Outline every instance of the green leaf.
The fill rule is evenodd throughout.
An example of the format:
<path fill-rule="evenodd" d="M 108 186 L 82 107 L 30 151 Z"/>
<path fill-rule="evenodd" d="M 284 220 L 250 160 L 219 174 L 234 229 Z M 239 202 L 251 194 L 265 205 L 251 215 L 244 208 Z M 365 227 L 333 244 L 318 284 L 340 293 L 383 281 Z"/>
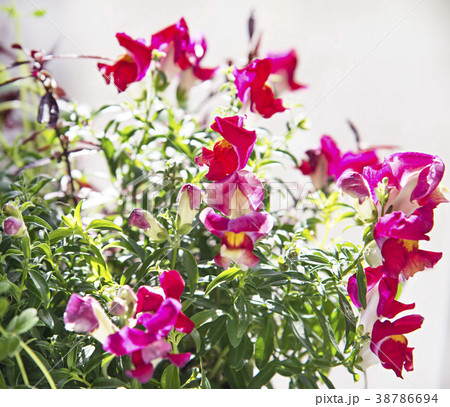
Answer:
<path fill-rule="evenodd" d="M 5 280 L 1 281 L 0 282 L 0 294 L 4 294 L 4 293 L 8 292 L 11 286 L 11 283 L 9 281 Z"/>
<path fill-rule="evenodd" d="M 122 232 L 122 228 L 114 223 L 108 220 L 102 219 L 96 219 L 92 221 L 91 221 L 87 227 L 86 230 L 94 229 L 105 230 L 116 230 L 120 232 Z"/>
<path fill-rule="evenodd" d="M 49 236 L 51 244 L 54 244 L 59 241 L 66 237 L 74 235 L 73 234 L 73 230 L 70 228 L 65 227 L 61 227 L 61 228 L 56 229 L 49 233 Z"/>
<path fill-rule="evenodd" d="M 239 274 L 240 273 L 240 269 L 235 267 L 233 267 L 226 270 L 221 273 L 208 285 L 206 290 L 205 292 L 205 296 L 208 294 L 216 287 L 221 283 L 227 281 L 231 281 L 236 278 Z"/>
<path fill-rule="evenodd" d="M 179 376 L 178 369 L 177 367 L 171 364 L 164 370 L 164 371 L 161 377 L 161 387 L 164 389 L 179 389 L 180 387 L 180 380 Z"/>
<path fill-rule="evenodd" d="M 318 372 L 322 380 L 327 387 L 327 388 L 331 389 L 335 389 L 334 385 L 333 384 L 328 378 L 328 377 L 324 375 L 324 374 L 319 371 L 320 372 Z"/>
<path fill-rule="evenodd" d="M 199 276 L 197 263 L 194 257 L 187 249 L 183 248 L 183 264 L 187 273 L 190 287 L 190 291 L 191 295 L 194 295 L 198 282 L 198 278 Z"/>
<path fill-rule="evenodd" d="M 253 377 L 248 386 L 248 388 L 253 389 L 258 389 L 267 384 L 272 378 L 275 375 L 276 371 L 276 366 L 278 362 L 277 361 L 273 361 L 268 364 L 261 370 L 260 370 L 258 374 Z"/>
<path fill-rule="evenodd" d="M 211 309 L 207 310 L 204 310 L 199 312 L 195 314 L 191 317 L 190 318 L 197 328 L 198 328 L 207 323 L 215 321 L 220 316 L 224 315 L 223 311 L 216 309 Z"/>
<path fill-rule="evenodd" d="M 50 293 L 48 285 L 45 279 L 37 272 L 33 270 L 29 270 L 29 274 L 36 288 L 41 295 L 41 297 L 46 305 L 48 302 L 50 298 Z"/>
<path fill-rule="evenodd" d="M 0 318 L 4 315 L 8 308 L 9 303 L 7 299 L 2 297 L 0 299 Z"/>
<path fill-rule="evenodd" d="M 238 347 L 235 348 L 233 347 L 230 348 L 227 359 L 229 364 L 232 369 L 238 370 L 242 369 L 245 363 L 252 357 L 253 353 L 253 345 L 250 339 L 247 335 L 244 335 Z"/>
<path fill-rule="evenodd" d="M 74 218 L 78 226 L 82 228 L 81 211 L 82 206 L 83 202 L 83 200 L 80 200 L 80 201 L 77 205 L 75 209 L 74 216 Z"/>
<path fill-rule="evenodd" d="M 6 357 L 13 356 L 16 352 L 18 349 L 20 345 L 19 339 L 17 337 L 13 336 L 14 337 L 5 338 L 1 338 L 0 341 L 0 360 L 4 359 Z"/>
<path fill-rule="evenodd" d="M 264 331 L 259 335 L 256 341 L 255 346 L 255 363 L 258 369 L 262 369 L 268 362 L 271 356 L 274 349 L 274 330 L 270 319 L 268 318 L 265 323 Z"/>
<path fill-rule="evenodd" d="M 32 223 L 45 228 L 51 231 L 54 229 L 46 222 L 46 221 L 41 218 L 37 216 L 31 215 L 27 215 L 23 216 L 23 218 L 26 224 Z"/>
<path fill-rule="evenodd" d="M 226 322 L 226 331 L 230 342 L 233 347 L 238 347 L 242 339 L 243 333 L 239 335 L 241 331 L 239 321 L 239 317 L 233 312 L 228 315 L 228 318 Z"/>
<path fill-rule="evenodd" d="M 338 293 L 340 306 L 345 318 L 345 332 L 346 342 L 344 352 L 349 348 L 353 341 L 355 336 L 356 322 L 356 318 L 353 312 L 350 304 L 344 294 L 343 295 L 339 290 Z"/>
<path fill-rule="evenodd" d="M 318 309 L 317 309 L 311 301 L 309 301 L 309 303 L 318 319 L 326 338 L 328 338 L 331 343 L 336 350 L 340 353 L 340 350 L 330 323 L 327 317 Z"/>
<path fill-rule="evenodd" d="M 190 335 L 191 337 L 194 342 L 196 349 L 196 353 L 199 353 L 201 348 L 201 338 L 199 332 L 195 328 L 191 331 Z"/>
<path fill-rule="evenodd" d="M 358 261 L 357 266 L 356 278 L 357 282 L 358 292 L 358 298 L 361 305 L 363 309 L 365 309 L 367 305 L 366 297 L 367 293 L 367 283 L 365 273 L 362 265 L 360 261 Z"/>
<path fill-rule="evenodd" d="M 33 308 L 28 308 L 22 312 L 19 316 L 14 317 L 10 322 L 7 327 L 7 331 L 12 332 L 19 334 L 26 332 L 35 326 L 39 320 L 37 316 L 37 310 Z"/>

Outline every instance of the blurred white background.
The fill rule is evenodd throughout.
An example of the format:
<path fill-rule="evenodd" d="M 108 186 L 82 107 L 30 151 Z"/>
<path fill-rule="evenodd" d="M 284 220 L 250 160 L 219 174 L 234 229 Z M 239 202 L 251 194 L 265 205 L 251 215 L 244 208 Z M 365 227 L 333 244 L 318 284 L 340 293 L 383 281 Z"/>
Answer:
<path fill-rule="evenodd" d="M 100 54 L 114 58 L 123 53 L 114 36 L 116 32 L 125 32 L 134 37 L 150 38 L 151 34 L 185 17 L 192 34 L 205 33 L 209 48 L 202 65 L 211 66 L 221 64 L 228 58 L 245 61 L 247 54 L 247 18 L 254 9 L 258 32 L 263 31 L 261 54 L 295 48 L 300 58 L 296 79 L 310 87 L 295 94 L 295 100 L 301 103 L 312 124 L 311 130 L 301 133 L 291 143 L 291 151 L 300 159 L 306 149 L 317 145 L 321 134 L 331 134 L 343 149 L 354 148 L 354 137 L 346 122 L 349 118 L 356 125 L 366 145 L 395 145 L 401 150 L 419 151 L 439 155 L 446 164 L 450 163 L 450 45 L 450 2 L 446 0 L 313 0 L 227 0 L 176 0 L 160 1 L 138 0 L 81 0 L 75 1 L 22 0 L 14 2 L 19 9 L 29 12 L 22 18 L 22 43 L 28 48 L 50 50 L 55 49 L 61 53 Z M 392 371 L 375 366 L 368 369 L 368 387 L 373 388 L 450 388 L 450 355 L 448 346 L 450 333 L 450 252 L 449 247 L 450 205 L 442 205 L 435 211 L 435 225 L 429 244 L 421 244 L 422 248 L 445 252 L 436 268 L 418 274 L 408 282 L 400 299 L 404 302 L 416 302 L 415 312 L 425 316 L 423 329 L 408 335 L 409 345 L 414 347 L 414 372 L 404 374 L 405 380 L 397 379 Z M 83 60 L 69 61 L 54 61 L 48 67 L 70 98 L 93 105 L 123 100 L 114 87 L 105 85 L 93 61 Z M 355 384 L 347 373 L 337 369 L 329 376 L 338 388 L 360 388 L 364 386 L 364 379 Z M 11 24 L 1 15 L 0 37 L 4 44 L 15 41 Z M 31 11 L 43 8 L 48 14 L 40 18 L 29 17 Z M 277 382 L 279 387 L 286 387 L 287 383 L 282 379 Z M 450 185 L 450 174 L 444 177 L 444 184 Z M 296 182 L 294 171 L 290 181 Z M 11 4 L 5 0 L 0 0 L 1 4 Z"/>

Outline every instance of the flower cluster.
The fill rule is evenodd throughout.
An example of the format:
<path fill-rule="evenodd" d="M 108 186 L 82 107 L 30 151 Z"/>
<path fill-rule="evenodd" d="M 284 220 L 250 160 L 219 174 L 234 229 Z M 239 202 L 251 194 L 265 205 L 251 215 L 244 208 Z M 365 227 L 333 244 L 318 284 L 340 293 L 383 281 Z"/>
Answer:
<path fill-rule="evenodd" d="M 190 37 L 188 27 L 183 17 L 178 22 L 152 35 L 150 45 L 145 45 L 145 39 L 133 39 L 124 33 L 117 33 L 116 37 L 120 45 L 126 49 L 127 53 L 121 56 L 111 65 L 99 63 L 98 67 L 108 84 L 113 81 L 119 92 L 123 92 L 131 83 L 140 81 L 144 78 L 149 68 L 155 53 L 162 55 L 158 60 L 157 68 L 165 75 L 166 80 L 171 80 L 176 74 L 181 73 L 180 86 L 186 88 L 197 79 L 204 81 L 212 78 L 217 68 L 201 68 L 200 63 L 208 49 L 204 37 L 194 40 Z"/>
<path fill-rule="evenodd" d="M 126 372 L 129 377 L 135 378 L 142 383 L 148 382 L 153 375 L 154 367 L 162 358 L 168 358 L 171 363 L 178 367 L 182 367 L 189 361 L 191 354 L 171 352 L 177 347 L 177 343 L 169 343 L 167 338 L 170 332 L 174 329 L 182 333 L 189 334 L 194 329 L 194 323 L 182 312 L 180 298 L 184 290 L 185 284 L 180 274 L 175 270 L 161 272 L 159 277 L 160 288 L 141 286 L 136 294 L 127 286 L 121 286 L 116 298 L 109 304 L 110 314 L 124 317 L 126 323 L 119 329 L 107 315 L 97 300 L 90 296 L 82 297 L 77 294 L 72 294 L 67 306 L 64 316 L 64 322 L 67 330 L 80 333 L 84 332 L 88 333 L 102 343 L 104 350 L 116 356 L 130 355 L 134 368 Z"/>
<path fill-rule="evenodd" d="M 244 268 L 257 266 L 259 259 L 253 252 L 255 242 L 269 233 L 273 226 L 273 220 L 270 214 L 261 211 L 264 194 L 264 188 L 260 180 L 253 174 L 243 169 L 247 164 L 256 140 L 256 132 L 247 130 L 243 126 L 244 118 L 239 116 L 222 118 L 216 117 L 211 128 L 223 137 L 214 143 L 213 151 L 203 147 L 201 155 L 196 158 L 196 164 L 209 166 L 206 178 L 214 182 L 206 185 L 206 203 L 209 207 L 204 209 L 200 214 L 200 219 L 208 230 L 215 235 L 221 238 L 221 245 L 220 252 L 214 259 L 216 264 L 224 268 L 228 268 L 232 261 Z M 223 214 L 218 214 L 215 210 L 219 211 Z"/>
<path fill-rule="evenodd" d="M 431 268 L 442 258 L 442 253 L 427 251 L 419 249 L 419 241 L 429 239 L 428 234 L 433 226 L 433 211 L 439 203 L 447 202 L 439 187 L 444 171 L 444 164 L 439 157 L 426 154 L 409 152 L 394 154 L 388 157 L 381 163 L 363 168 L 361 172 L 353 171 L 345 171 L 337 182 L 342 191 L 352 197 L 361 219 L 366 222 L 374 224 L 370 254 L 366 259 L 371 267 L 364 269 L 367 285 L 366 308 L 361 313 L 361 321 L 365 331 L 371 334 L 370 350 L 378 357 L 385 368 L 393 370 L 397 376 L 401 378 L 403 366 L 407 371 L 413 370 L 412 351 L 404 334 L 414 331 L 421 327 L 423 319 L 420 315 L 409 315 L 393 321 L 389 321 L 402 311 L 413 309 L 415 304 L 404 304 L 396 300 L 399 284 L 427 268 Z M 356 276 L 349 278 L 348 289 L 349 295 L 356 306 L 361 307 L 361 297 Z"/>

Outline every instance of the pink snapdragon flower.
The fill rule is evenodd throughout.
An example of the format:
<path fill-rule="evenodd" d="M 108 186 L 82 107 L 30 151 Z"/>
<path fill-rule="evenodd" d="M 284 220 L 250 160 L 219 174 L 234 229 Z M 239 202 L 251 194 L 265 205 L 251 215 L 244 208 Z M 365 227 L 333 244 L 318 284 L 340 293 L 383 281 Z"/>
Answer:
<path fill-rule="evenodd" d="M 177 270 L 169 270 L 159 274 L 160 288 L 145 286 L 140 287 L 136 296 L 127 285 L 121 288 L 116 298 L 110 305 L 116 311 L 115 315 L 123 315 L 128 317 L 126 325 L 118 329 L 107 316 L 98 302 L 89 296 L 83 298 L 77 294 L 73 294 L 68 303 L 64 317 L 65 326 L 67 330 L 89 333 L 103 344 L 103 349 L 117 356 L 130 355 L 134 366 L 132 370 L 126 371 L 127 375 L 145 383 L 153 376 L 154 366 L 161 358 L 168 358 L 176 367 L 183 367 L 191 357 L 191 353 L 171 353 L 172 346 L 166 342 L 167 335 L 173 328 L 183 333 L 191 333 L 195 325 L 181 310 L 182 306 L 180 300 L 185 284 L 183 279 Z"/>
<path fill-rule="evenodd" d="M 259 211 L 262 207 L 264 196 L 264 188 L 260 180 L 254 174 L 244 170 L 240 170 L 234 172 L 223 180 L 205 185 L 206 197 L 206 205 L 220 211 L 225 215 L 232 218 L 236 218 L 254 211 Z"/>
<path fill-rule="evenodd" d="M 362 172 L 365 167 L 378 163 L 378 160 L 375 149 L 371 149 L 357 152 L 353 152 L 349 151 L 343 154 L 332 137 L 325 135 L 320 139 L 321 147 L 306 151 L 307 159 L 303 160 L 299 168 L 304 175 L 309 175 L 316 189 L 321 189 L 327 185 L 330 180 L 337 180 L 345 171 L 350 170 L 358 174 Z"/>
<path fill-rule="evenodd" d="M 243 104 L 250 103 L 250 111 L 257 112 L 264 118 L 269 118 L 276 113 L 285 111 L 286 109 L 283 105 L 281 99 L 275 98 L 274 93 L 267 81 L 272 71 L 272 61 L 268 58 L 263 59 L 255 59 L 242 69 L 234 68 L 233 73 L 235 77 L 235 82 L 237 89 L 237 95 Z"/>
<path fill-rule="evenodd" d="M 160 68 L 165 74 L 168 80 L 172 79 L 179 71 L 188 72 L 194 77 L 203 81 L 211 79 L 217 68 L 203 68 L 199 66 L 202 59 L 203 59 L 207 49 L 206 40 L 202 37 L 197 40 L 192 40 L 189 34 L 189 30 L 183 17 L 178 22 L 152 35 L 151 42 L 151 48 L 163 52 L 167 55 L 162 59 Z M 184 78 L 184 80 L 190 82 L 190 79 Z"/>
<path fill-rule="evenodd" d="M 257 138 L 255 131 L 246 130 L 243 126 L 244 118 L 241 116 L 224 117 L 215 117 L 215 121 L 210 128 L 220 134 L 223 138 L 214 143 L 213 151 L 203 147 L 201 156 L 196 157 L 195 162 L 199 165 L 205 165 L 209 167 L 209 170 L 205 177 L 211 181 L 219 181 L 236 171 L 244 168 L 249 159 Z"/>
<path fill-rule="evenodd" d="M 220 253 L 213 259 L 218 266 L 225 268 L 230 267 L 232 261 L 239 265 L 243 269 L 254 267 L 259 263 L 259 258 L 253 254 L 254 243 L 261 238 L 266 236 L 271 230 L 273 226 L 273 219 L 271 215 L 265 212 L 252 212 L 234 219 L 230 219 L 218 214 L 211 208 L 205 208 L 200 214 L 200 219 L 206 228 L 212 233 L 221 238 L 221 244 Z"/>
<path fill-rule="evenodd" d="M 381 251 L 381 254 L 384 260 L 384 266 L 386 273 L 393 277 L 397 276 L 401 273 L 406 280 L 416 273 L 425 269 L 434 267 L 437 262 L 442 258 L 442 253 L 438 252 L 427 251 L 419 249 L 419 241 L 423 240 L 427 241 L 431 238 L 427 235 L 433 227 L 433 210 L 435 206 L 434 202 L 428 201 L 425 205 L 415 210 L 411 215 L 407 216 L 402 212 L 397 211 L 385 215 L 380 218 L 374 228 L 374 238 Z"/>
<path fill-rule="evenodd" d="M 366 168 L 362 171 L 348 171 L 340 177 L 337 183 L 342 191 L 359 200 L 360 203 L 371 197 L 381 216 L 381 207 L 377 193 L 377 189 L 384 179 L 386 183 L 385 188 L 389 195 L 388 199 L 384 206 L 384 213 L 400 211 L 409 216 L 418 208 L 430 201 L 436 206 L 447 201 L 439 186 L 444 174 L 445 167 L 440 157 L 427 154 L 410 152 L 397 153 L 385 158 L 383 162 Z"/>
<path fill-rule="evenodd" d="M 71 295 L 63 317 L 66 330 L 81 333 L 88 333 L 102 343 L 103 343 L 109 335 L 114 334 L 117 330 L 117 328 L 107 316 L 103 309 L 96 299 L 90 296 L 82 297 L 75 293 Z"/>
<path fill-rule="evenodd" d="M 117 33 L 116 37 L 120 45 L 126 49 L 127 53 L 119 57 L 116 62 L 112 65 L 102 63 L 96 64 L 103 75 L 107 84 L 113 81 L 119 92 L 123 92 L 131 83 L 139 81 L 143 79 L 150 65 L 152 54 L 151 48 L 146 46 L 144 40 L 140 39 L 135 40 L 126 34 L 124 33 Z"/>
<path fill-rule="evenodd" d="M 271 62 L 271 75 L 270 79 L 277 94 L 287 90 L 293 91 L 305 88 L 308 86 L 295 81 L 295 72 L 298 62 L 297 52 L 293 49 L 286 52 L 274 53 L 270 53 L 266 56 Z"/>

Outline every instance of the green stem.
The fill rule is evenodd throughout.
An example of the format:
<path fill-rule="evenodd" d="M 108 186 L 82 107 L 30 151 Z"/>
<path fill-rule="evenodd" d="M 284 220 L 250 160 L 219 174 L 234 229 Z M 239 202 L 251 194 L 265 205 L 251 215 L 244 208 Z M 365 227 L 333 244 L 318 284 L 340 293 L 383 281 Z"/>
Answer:
<path fill-rule="evenodd" d="M 27 387 L 30 387 L 30 385 L 28 377 L 21 357 L 19 353 L 16 353 L 15 357 L 17 361 L 19 368 L 21 372 L 24 383 Z"/>
<path fill-rule="evenodd" d="M 224 356 L 228 353 L 229 349 L 229 348 L 227 345 L 218 356 L 215 364 L 211 370 L 210 373 L 210 378 L 213 379 L 217 373 L 221 364 L 224 360 Z"/>
<path fill-rule="evenodd" d="M 20 344 L 22 347 L 36 364 L 44 375 L 52 389 L 56 389 L 56 386 L 49 372 L 43 364 L 42 362 L 32 349 L 24 342 L 19 338 Z"/>

